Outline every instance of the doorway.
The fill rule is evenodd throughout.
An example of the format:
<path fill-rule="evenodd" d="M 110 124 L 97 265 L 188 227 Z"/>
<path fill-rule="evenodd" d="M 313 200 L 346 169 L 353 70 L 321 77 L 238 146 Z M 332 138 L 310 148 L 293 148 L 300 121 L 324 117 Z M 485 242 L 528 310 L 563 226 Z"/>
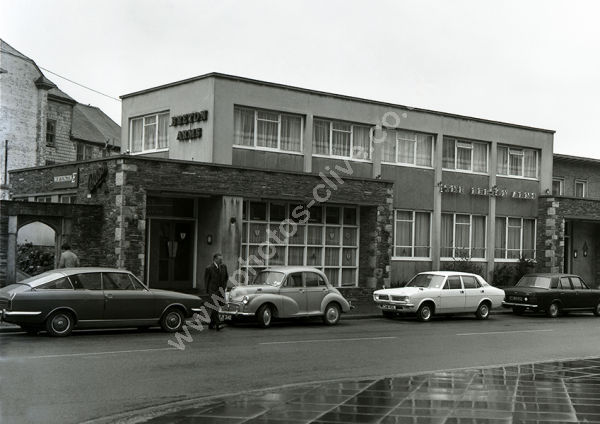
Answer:
<path fill-rule="evenodd" d="M 194 222 L 189 220 L 173 220 L 150 219 L 149 271 L 147 280 L 150 287 L 170 290 L 189 291 L 193 289 L 193 265 L 194 243 Z"/>

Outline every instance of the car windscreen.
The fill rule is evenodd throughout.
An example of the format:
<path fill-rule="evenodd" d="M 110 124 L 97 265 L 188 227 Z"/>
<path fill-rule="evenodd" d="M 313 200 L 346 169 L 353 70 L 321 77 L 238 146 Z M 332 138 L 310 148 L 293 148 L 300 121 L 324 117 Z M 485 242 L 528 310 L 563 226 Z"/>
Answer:
<path fill-rule="evenodd" d="M 530 287 L 550 289 L 551 285 L 551 277 L 541 276 L 523 276 L 516 285 L 516 287 Z"/>
<path fill-rule="evenodd" d="M 436 288 L 441 288 L 444 281 L 444 276 L 432 274 L 418 274 L 411 280 L 406 285 L 406 287 Z"/>
<path fill-rule="evenodd" d="M 252 283 L 252 285 L 263 285 L 280 286 L 285 276 L 285 274 L 281 272 L 269 271 L 263 271 L 258 273 L 256 277 Z"/>

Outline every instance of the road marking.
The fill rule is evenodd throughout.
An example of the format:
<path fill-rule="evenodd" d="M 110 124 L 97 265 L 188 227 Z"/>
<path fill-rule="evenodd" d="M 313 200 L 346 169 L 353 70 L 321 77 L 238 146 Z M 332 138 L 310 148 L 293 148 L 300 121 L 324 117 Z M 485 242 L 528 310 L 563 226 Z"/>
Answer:
<path fill-rule="evenodd" d="M 120 354 L 127 353 L 135 353 L 144 352 L 155 351 L 178 350 L 174 348 L 157 348 L 155 349 L 144 349 L 132 350 L 112 351 L 92 352 L 82 353 L 62 354 L 50 355 L 32 356 L 28 356 L 9 358 L 4 359 L 40 359 L 51 358 L 70 357 L 100 355 Z"/>
<path fill-rule="evenodd" d="M 485 335 L 502 334 L 520 333 L 537 332 L 551 332 L 555 330 L 551 329 L 543 329 L 541 330 L 525 330 L 503 331 L 490 332 L 470 333 L 461 333 L 455 334 L 458 336 Z"/>
<path fill-rule="evenodd" d="M 354 338 L 332 339 L 322 339 L 306 340 L 288 341 L 266 342 L 258 343 L 261 345 L 288 344 L 302 343 L 325 342 L 330 342 L 349 341 L 372 340 L 395 339 L 398 337 L 391 336 L 386 337 L 382 337 L 360 338 Z"/>

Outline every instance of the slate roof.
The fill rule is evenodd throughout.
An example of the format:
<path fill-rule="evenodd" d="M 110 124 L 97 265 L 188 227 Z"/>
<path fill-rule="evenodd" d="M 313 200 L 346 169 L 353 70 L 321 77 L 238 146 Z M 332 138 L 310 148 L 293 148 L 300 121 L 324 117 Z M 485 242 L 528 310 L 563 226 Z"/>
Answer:
<path fill-rule="evenodd" d="M 120 147 L 120 140 L 121 130 L 120 126 L 111 119 L 101 110 L 97 107 L 84 105 L 78 102 L 73 108 L 72 137 L 79 140 L 104 145 L 108 141 L 110 145 Z"/>

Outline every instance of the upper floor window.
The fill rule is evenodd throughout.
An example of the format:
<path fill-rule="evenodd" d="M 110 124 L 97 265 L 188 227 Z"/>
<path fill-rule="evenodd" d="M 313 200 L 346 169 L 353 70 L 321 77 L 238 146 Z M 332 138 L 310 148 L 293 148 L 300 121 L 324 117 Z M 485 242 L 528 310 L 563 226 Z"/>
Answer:
<path fill-rule="evenodd" d="M 46 137 L 46 144 L 49 146 L 55 146 L 56 130 L 56 120 L 49 119 L 47 120 Z"/>
<path fill-rule="evenodd" d="M 444 138 L 443 145 L 443 169 L 456 170 L 469 172 L 484 173 L 488 173 L 488 144 L 452 138 Z"/>
<path fill-rule="evenodd" d="M 574 194 L 575 192 L 575 197 L 578 197 L 583 198 L 588 196 L 587 189 L 587 181 L 578 179 L 576 180 L 575 181 L 575 187 Z"/>
<path fill-rule="evenodd" d="M 383 144 L 383 156 L 382 160 L 386 162 L 409 165 L 431 167 L 433 154 L 433 135 L 401 130 L 397 130 L 395 140 L 389 137 Z"/>
<path fill-rule="evenodd" d="M 168 148 L 168 138 L 169 112 L 164 113 L 154 114 L 130 119 L 130 133 L 129 148 L 131 153 L 136 153 L 148 151 L 154 151 Z"/>
<path fill-rule="evenodd" d="M 560 196 L 564 195 L 564 179 L 560 178 L 554 178 L 552 182 L 552 194 L 556 196 Z"/>
<path fill-rule="evenodd" d="M 302 152 L 302 132 L 303 128 L 301 116 L 275 112 L 238 107 L 234 108 L 234 144 L 236 145 L 296 152 Z"/>
<path fill-rule="evenodd" d="M 497 171 L 498 175 L 502 175 L 514 177 L 533 178 L 537 178 L 538 174 L 538 150 L 522 148 L 516 148 L 505 146 L 498 146 L 497 157 Z"/>
<path fill-rule="evenodd" d="M 394 257 L 411 257 L 430 258 L 431 236 L 431 212 L 425 212 L 395 210 L 395 217 Z"/>
<path fill-rule="evenodd" d="M 314 119 L 313 126 L 313 153 L 319 155 L 335 156 L 349 158 L 369 160 L 371 158 L 370 147 L 370 127 L 368 126 L 338 121 L 332 121 L 320 119 Z"/>
<path fill-rule="evenodd" d="M 76 160 L 79 161 L 84 160 L 88 160 L 93 158 L 93 146 L 83 143 L 79 142 L 81 143 L 77 143 L 76 152 Z"/>

